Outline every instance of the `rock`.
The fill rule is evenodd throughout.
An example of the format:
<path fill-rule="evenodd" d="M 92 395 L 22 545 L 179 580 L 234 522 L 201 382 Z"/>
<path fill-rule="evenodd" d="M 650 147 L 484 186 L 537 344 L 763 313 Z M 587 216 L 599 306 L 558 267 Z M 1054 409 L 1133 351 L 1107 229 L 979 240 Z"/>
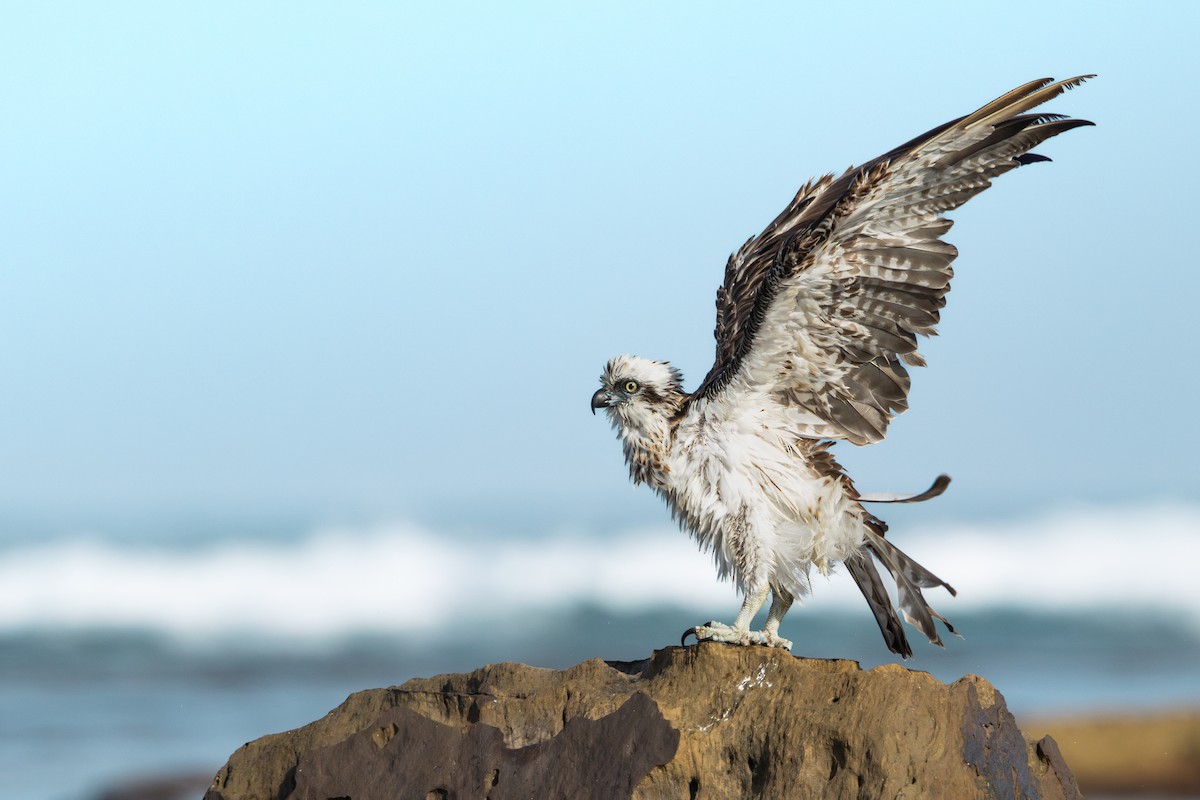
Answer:
<path fill-rule="evenodd" d="M 1027 743 L 1000 695 L 985 679 L 969 675 L 948 686 L 928 675 L 891 664 L 864 672 L 856 662 L 798 658 L 777 649 L 702 644 L 661 650 L 642 663 L 587 661 L 561 672 L 508 663 L 484 667 L 471 673 L 412 680 L 401 686 L 356 693 L 322 719 L 294 731 L 264 737 L 241 747 L 215 777 L 205 800 L 432 798 L 640 798 L 1013 798 L 1076 799 L 1082 797 L 1052 738 Z"/>

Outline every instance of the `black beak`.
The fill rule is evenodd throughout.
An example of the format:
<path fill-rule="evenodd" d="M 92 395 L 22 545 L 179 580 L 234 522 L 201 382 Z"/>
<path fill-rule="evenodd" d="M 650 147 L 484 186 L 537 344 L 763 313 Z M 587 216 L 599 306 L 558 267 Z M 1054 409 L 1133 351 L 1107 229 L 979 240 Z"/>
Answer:
<path fill-rule="evenodd" d="M 611 394 L 605 389 L 601 388 L 594 393 L 591 399 L 591 410 L 594 415 L 598 408 L 607 408 L 611 403 Z"/>

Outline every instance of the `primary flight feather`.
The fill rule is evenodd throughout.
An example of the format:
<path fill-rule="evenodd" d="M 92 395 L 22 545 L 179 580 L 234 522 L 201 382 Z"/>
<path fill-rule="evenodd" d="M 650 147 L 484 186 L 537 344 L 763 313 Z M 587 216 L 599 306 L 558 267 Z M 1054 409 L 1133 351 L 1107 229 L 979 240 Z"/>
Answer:
<path fill-rule="evenodd" d="M 730 257 L 717 295 L 716 362 L 694 393 L 684 392 L 680 372 L 666 363 L 623 354 L 607 363 L 591 409 L 605 408 L 620 438 L 633 482 L 653 486 L 685 529 L 714 554 L 721 577 L 732 577 L 745 599 L 733 625 L 712 622 L 687 630 L 699 640 L 791 647 L 778 628 L 794 599 L 808 593 L 811 567 L 825 574 L 842 562 L 868 600 L 889 649 L 907 658 L 912 651 L 875 563 L 877 559 L 894 579 L 903 615 L 933 643 L 941 645 L 934 619 L 953 629 L 925 600 L 921 589 L 949 586 L 885 539 L 886 525 L 863 508 L 863 502 L 916 502 L 942 493 L 949 481 L 944 475 L 919 496 L 862 496 L 828 450 L 836 439 L 860 445 L 882 440 L 893 417 L 907 408 L 908 367 L 923 365 L 916 336 L 933 334 L 948 291 L 956 249 L 941 239 L 953 223 L 943 216 L 988 187 L 994 177 L 1025 164 L 1049 160 L 1030 151 L 1046 139 L 1089 122 L 1030 110 L 1093 76 L 1057 81 L 1042 79 L 1020 86 L 971 114 L 946 123 L 857 168 L 808 182 L 778 217 Z M 749 626 L 770 594 L 771 603 L 764 628 L 752 631 Z"/>

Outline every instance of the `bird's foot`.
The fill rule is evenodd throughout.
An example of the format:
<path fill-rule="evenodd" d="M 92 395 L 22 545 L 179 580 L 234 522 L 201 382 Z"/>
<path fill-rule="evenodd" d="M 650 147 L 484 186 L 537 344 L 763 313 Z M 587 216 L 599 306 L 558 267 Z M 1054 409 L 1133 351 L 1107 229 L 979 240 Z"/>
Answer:
<path fill-rule="evenodd" d="M 784 639 L 776 634 L 765 630 L 752 631 L 747 629 L 741 629 L 715 621 L 711 621 L 703 625 L 694 627 L 686 630 L 681 638 L 681 645 L 686 646 L 686 640 L 688 636 L 694 636 L 698 643 L 709 641 L 740 645 L 756 645 L 781 648 L 790 650 L 793 644 L 790 640 Z"/>
<path fill-rule="evenodd" d="M 766 646 L 779 648 L 791 651 L 793 645 L 792 641 L 781 637 L 774 633 L 765 630 L 760 632 L 764 639 L 763 644 Z"/>
<path fill-rule="evenodd" d="M 706 624 L 694 627 L 685 631 L 681 638 L 681 645 L 686 645 L 687 636 L 694 636 L 698 642 L 711 641 L 731 644 L 748 645 L 752 643 L 752 637 L 754 633 L 746 629 L 741 629 L 715 621 L 711 621 Z"/>

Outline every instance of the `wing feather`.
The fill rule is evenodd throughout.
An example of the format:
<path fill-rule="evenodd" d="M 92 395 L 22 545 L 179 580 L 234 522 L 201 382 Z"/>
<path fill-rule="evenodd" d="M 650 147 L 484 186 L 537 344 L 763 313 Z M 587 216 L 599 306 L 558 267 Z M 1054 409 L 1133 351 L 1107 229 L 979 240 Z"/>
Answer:
<path fill-rule="evenodd" d="M 796 412 L 798 433 L 818 438 L 839 438 L 862 444 L 882 439 L 892 418 L 906 409 L 910 379 L 905 367 L 925 364 L 917 349 L 917 336 L 934 335 L 952 278 L 957 249 L 942 240 L 953 224 L 943 216 L 990 186 L 993 178 L 1022 165 L 1048 159 L 1029 151 L 1047 139 L 1090 122 L 1047 113 L 1025 113 L 1093 76 L 1083 76 L 1063 81 L 1042 79 L 1020 86 L 969 115 L 940 126 L 837 178 L 827 175 L 805 184 L 780 215 L 730 257 L 717 298 L 717 361 L 689 402 L 719 399 L 733 380 L 744 388 L 765 391 Z"/>

